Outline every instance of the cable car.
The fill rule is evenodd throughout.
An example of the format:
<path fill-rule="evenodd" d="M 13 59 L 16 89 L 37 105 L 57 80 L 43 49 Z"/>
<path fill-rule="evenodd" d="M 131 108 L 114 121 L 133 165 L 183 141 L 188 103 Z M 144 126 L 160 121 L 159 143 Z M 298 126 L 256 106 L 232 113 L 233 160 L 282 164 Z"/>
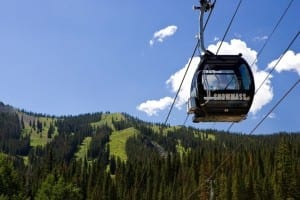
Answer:
<path fill-rule="evenodd" d="M 188 114 L 194 114 L 193 122 L 238 122 L 245 119 L 253 101 L 255 90 L 254 80 L 252 72 L 246 60 L 242 58 L 242 54 L 236 55 L 215 55 L 207 50 L 202 57 L 194 76 L 191 85 L 190 97 L 188 101 Z"/>

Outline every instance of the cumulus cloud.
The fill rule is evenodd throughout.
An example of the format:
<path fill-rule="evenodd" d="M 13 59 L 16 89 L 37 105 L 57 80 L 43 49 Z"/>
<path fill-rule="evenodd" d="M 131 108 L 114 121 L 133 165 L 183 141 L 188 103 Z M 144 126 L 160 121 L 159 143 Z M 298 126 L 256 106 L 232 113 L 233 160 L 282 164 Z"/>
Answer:
<path fill-rule="evenodd" d="M 189 63 L 191 63 L 187 74 L 181 88 L 180 92 L 179 92 L 175 106 L 179 109 L 186 103 L 189 97 L 190 93 L 190 88 L 192 80 L 194 73 L 195 72 L 200 61 L 200 57 L 195 57 L 191 59 L 193 60 L 189 60 L 185 66 L 178 71 L 176 72 L 172 75 L 170 77 L 166 82 L 166 83 L 173 93 L 177 93 L 178 90 L 187 68 Z"/>
<path fill-rule="evenodd" d="M 169 25 L 171 26 L 168 26 L 158 31 L 157 31 L 153 34 L 153 38 L 149 41 L 149 43 L 152 47 L 156 41 L 161 42 L 163 42 L 166 37 L 169 37 L 175 34 L 177 30 L 177 26 L 173 25 Z"/>
<path fill-rule="evenodd" d="M 290 50 L 284 54 L 282 58 L 280 56 L 278 59 L 276 59 L 268 64 L 268 69 L 270 69 L 277 65 L 275 69 L 279 73 L 283 71 L 293 71 L 297 72 L 300 77 L 300 53 L 297 53 L 297 54 Z M 280 63 L 279 61 L 280 57 L 281 58 Z"/>
<path fill-rule="evenodd" d="M 223 42 L 218 54 L 237 54 L 242 53 L 243 58 L 246 59 L 247 62 L 251 64 L 255 61 L 257 56 L 257 52 L 246 46 L 248 45 L 243 41 L 239 39 L 232 39 L 229 44 L 228 42 Z M 214 53 L 216 53 L 219 48 L 220 44 L 221 46 L 221 41 L 220 41 L 216 43 L 218 44 L 213 44 L 208 46 L 208 50 Z M 252 66 L 257 67 L 255 64 Z"/>
<path fill-rule="evenodd" d="M 188 66 L 189 62 L 191 62 L 188 72 L 183 83 L 180 91 L 177 98 L 175 106 L 176 108 L 181 109 L 186 103 L 189 97 L 190 93 L 190 88 L 193 76 L 200 61 L 200 57 L 195 57 L 191 59 L 193 60 L 188 60 L 187 64 L 182 68 L 169 77 L 169 79 L 165 82 L 168 87 L 171 91 L 172 93 L 176 94 L 179 87 L 183 78 L 185 72 Z M 145 102 L 140 104 L 137 108 L 139 110 L 144 112 L 148 115 L 150 116 L 157 115 L 159 111 L 163 110 L 170 107 L 169 106 L 173 103 L 173 98 L 169 97 L 164 97 L 164 98 L 157 100 L 149 100 Z"/>
<path fill-rule="evenodd" d="M 165 97 L 158 100 L 149 100 L 143 103 L 141 103 L 138 107 L 137 105 L 137 109 L 144 112 L 148 115 L 150 116 L 157 115 L 158 112 L 167 108 L 172 104 L 173 100 L 171 97 Z"/>
<path fill-rule="evenodd" d="M 176 108 L 180 109 L 184 106 L 186 106 L 186 103 L 190 95 L 190 88 L 192 79 L 195 71 L 200 61 L 200 57 L 195 57 L 190 60 L 179 70 L 172 75 L 170 77 L 165 83 L 170 89 L 172 93 L 176 93 L 180 85 L 189 62 L 192 61 L 188 72 L 186 76 L 176 102 Z M 242 53 L 244 59 L 251 65 L 254 76 L 256 88 L 261 84 L 268 74 L 268 71 L 260 70 L 257 65 L 257 52 L 248 47 L 247 47 L 246 43 L 238 39 L 234 39 L 229 42 L 223 42 L 222 46 L 218 54 L 237 54 Z M 250 112 L 254 114 L 258 111 L 265 105 L 269 103 L 273 98 L 273 90 L 271 84 L 271 80 L 272 76 L 269 76 L 262 86 L 259 91 L 255 96 Z M 171 103 L 167 104 L 161 102 L 166 102 L 166 100 L 172 101 L 172 97 L 166 97 L 157 101 L 155 100 L 147 101 L 139 106 L 138 105 L 138 109 L 145 112 L 149 115 L 157 114 L 161 110 L 168 108 Z M 222 42 L 217 43 L 209 46 L 208 49 L 215 54 L 217 50 L 221 43 Z"/>
<path fill-rule="evenodd" d="M 266 81 L 263 84 L 257 92 L 254 97 L 254 99 L 251 107 L 250 112 L 254 114 L 258 112 L 264 106 L 270 102 L 273 98 L 274 95 L 272 86 L 271 85 L 271 81 L 272 77 L 271 75 L 269 76 L 268 75 L 269 73 L 263 70 L 259 70 L 255 67 L 256 68 L 252 68 L 253 75 L 254 75 L 256 90 L 257 90 L 264 80 Z M 268 78 L 265 80 L 265 78 L 268 76 Z"/>

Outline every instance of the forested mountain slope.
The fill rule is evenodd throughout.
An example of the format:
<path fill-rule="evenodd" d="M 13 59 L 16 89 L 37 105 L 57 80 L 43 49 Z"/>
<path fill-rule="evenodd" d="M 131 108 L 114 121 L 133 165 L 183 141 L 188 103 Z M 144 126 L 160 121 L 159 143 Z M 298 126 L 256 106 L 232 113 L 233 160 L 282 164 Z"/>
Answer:
<path fill-rule="evenodd" d="M 173 127 L 145 122 L 124 113 L 104 113 L 100 112 L 73 116 L 56 117 L 22 111 L 0 103 L 0 169 L 0 199 L 154 199 L 208 199 L 212 188 L 216 199 L 300 199 L 300 133 L 278 133 L 271 135 L 262 135 L 250 136 L 234 133 L 219 132 L 214 130 L 201 130 L 190 127 Z"/>

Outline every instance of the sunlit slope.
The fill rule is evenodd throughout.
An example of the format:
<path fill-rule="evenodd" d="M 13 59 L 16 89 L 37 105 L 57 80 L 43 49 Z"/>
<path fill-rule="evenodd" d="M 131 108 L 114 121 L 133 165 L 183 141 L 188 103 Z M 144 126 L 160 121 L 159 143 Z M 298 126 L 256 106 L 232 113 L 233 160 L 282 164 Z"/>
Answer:
<path fill-rule="evenodd" d="M 75 156 L 77 160 L 82 159 L 82 160 L 87 157 L 87 154 L 90 143 L 92 139 L 92 137 L 85 137 L 85 138 L 82 143 L 78 148 L 78 150 L 75 154 Z"/>
<path fill-rule="evenodd" d="M 121 160 L 126 160 L 127 158 L 126 152 L 125 148 L 127 139 L 132 136 L 139 134 L 139 131 L 132 127 L 122 130 L 116 131 L 116 129 L 114 126 L 113 122 L 117 122 L 122 121 L 126 119 L 124 115 L 120 113 L 107 113 L 102 115 L 100 120 L 96 122 L 91 123 L 91 127 L 95 128 L 103 126 L 107 126 L 110 127 L 113 131 L 111 135 L 110 136 L 110 142 L 108 143 L 110 148 L 110 155 L 113 155 L 117 157 L 120 157 Z M 86 137 L 78 148 L 78 150 L 75 155 L 77 159 L 82 159 L 87 155 L 87 151 L 89 147 L 92 137 Z"/>
<path fill-rule="evenodd" d="M 120 157 L 120 159 L 125 161 L 127 160 L 126 149 L 125 151 L 126 146 L 126 142 L 128 138 L 136 135 L 140 134 L 140 132 L 134 128 L 131 127 L 120 131 L 114 131 L 110 137 L 110 143 L 109 141 L 110 151 L 110 155 L 113 155 L 117 157 Z"/>
<path fill-rule="evenodd" d="M 24 126 L 23 130 L 22 135 L 29 135 L 30 137 L 30 146 L 34 147 L 37 146 L 43 146 L 50 142 L 54 136 L 58 134 L 56 125 L 55 124 L 56 119 L 55 118 L 47 117 L 43 117 L 31 116 L 23 113 L 19 113 L 19 117 Z M 51 123 L 53 127 L 53 132 L 50 137 L 48 137 L 48 133 Z M 38 123 L 40 124 L 40 128 L 38 127 Z"/>
<path fill-rule="evenodd" d="M 97 122 L 95 122 L 91 123 L 91 126 L 95 128 L 98 127 L 104 126 L 105 125 L 109 126 L 112 130 L 115 130 L 115 128 L 113 124 L 113 121 L 120 121 L 125 120 L 124 114 L 123 116 L 121 113 L 115 113 L 109 114 L 111 113 L 106 113 L 102 115 L 101 120 L 100 120 Z"/>

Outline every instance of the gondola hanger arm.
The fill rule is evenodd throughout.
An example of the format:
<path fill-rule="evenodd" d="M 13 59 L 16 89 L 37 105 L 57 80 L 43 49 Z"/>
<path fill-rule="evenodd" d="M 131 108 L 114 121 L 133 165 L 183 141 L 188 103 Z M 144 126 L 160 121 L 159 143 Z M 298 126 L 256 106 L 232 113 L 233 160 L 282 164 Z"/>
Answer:
<path fill-rule="evenodd" d="M 200 22 L 200 26 L 198 35 L 198 39 L 200 43 L 200 47 L 203 52 L 206 52 L 206 49 L 204 43 L 204 18 L 204 13 L 212 9 L 213 9 L 215 2 L 212 3 L 210 0 L 200 0 L 200 6 L 193 6 L 194 11 L 195 10 L 199 10 L 200 12 L 199 20 Z"/>

